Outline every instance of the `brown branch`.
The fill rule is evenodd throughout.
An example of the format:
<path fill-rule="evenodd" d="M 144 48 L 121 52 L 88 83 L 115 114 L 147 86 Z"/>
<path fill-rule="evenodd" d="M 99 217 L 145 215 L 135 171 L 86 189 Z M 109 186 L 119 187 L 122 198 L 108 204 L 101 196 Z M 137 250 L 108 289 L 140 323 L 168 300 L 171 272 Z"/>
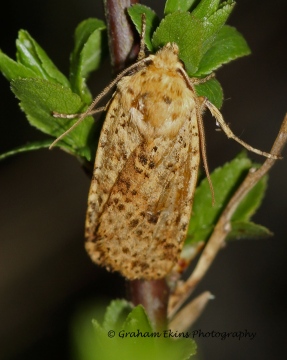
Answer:
<path fill-rule="evenodd" d="M 107 23 L 111 61 L 114 73 L 118 73 L 126 67 L 136 59 L 139 49 L 139 37 L 128 16 L 126 9 L 133 4 L 138 3 L 138 0 L 104 0 L 105 15 Z"/>
<path fill-rule="evenodd" d="M 252 168 L 239 188 L 231 199 L 218 221 L 210 238 L 193 272 L 186 282 L 180 284 L 175 290 L 170 299 L 168 314 L 171 318 L 187 299 L 191 294 L 196 286 L 200 281 L 208 270 L 217 254 L 223 245 L 227 235 L 228 235 L 231 230 L 231 218 L 239 204 L 245 196 L 271 168 L 277 160 L 268 158 L 258 170 Z M 271 154 L 279 156 L 287 141 L 287 114 L 286 114 L 277 137 L 271 150 Z"/>
<path fill-rule="evenodd" d="M 167 322 L 167 310 L 169 294 L 169 289 L 164 278 L 159 280 L 135 280 L 127 282 L 128 291 L 128 295 L 134 305 L 142 304 L 144 307 L 153 326 L 154 330 L 162 330 L 166 328 Z"/>

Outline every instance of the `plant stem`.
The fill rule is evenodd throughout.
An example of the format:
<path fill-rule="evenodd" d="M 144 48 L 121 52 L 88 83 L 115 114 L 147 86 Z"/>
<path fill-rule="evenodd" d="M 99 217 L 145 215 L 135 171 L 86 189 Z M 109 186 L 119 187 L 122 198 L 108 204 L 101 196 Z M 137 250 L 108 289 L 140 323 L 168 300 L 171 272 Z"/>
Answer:
<path fill-rule="evenodd" d="M 152 324 L 155 330 L 162 330 L 166 328 L 167 322 L 167 309 L 169 294 L 169 288 L 164 278 L 159 280 L 135 280 L 127 282 L 127 287 L 128 295 L 134 305 L 142 304 L 143 305 Z"/>
<path fill-rule="evenodd" d="M 139 49 L 139 37 L 134 28 L 128 16 L 126 9 L 133 4 L 138 3 L 138 0 L 104 0 L 105 15 L 108 29 L 109 47 L 113 72 L 117 74 L 136 59 Z"/>

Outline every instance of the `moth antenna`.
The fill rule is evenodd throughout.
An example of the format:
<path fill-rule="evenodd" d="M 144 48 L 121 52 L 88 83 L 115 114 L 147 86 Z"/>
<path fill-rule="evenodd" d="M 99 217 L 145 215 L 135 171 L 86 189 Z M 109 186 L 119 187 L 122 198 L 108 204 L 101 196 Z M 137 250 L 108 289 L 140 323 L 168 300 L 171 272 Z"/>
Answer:
<path fill-rule="evenodd" d="M 80 114 L 80 116 L 78 120 L 66 131 L 62 134 L 50 145 L 49 149 L 52 149 L 55 145 L 59 141 L 69 133 L 76 127 L 88 116 L 92 113 L 98 112 L 98 111 L 94 110 L 96 112 L 93 112 L 93 110 L 97 104 L 111 89 L 112 87 L 116 85 L 119 80 L 127 73 L 147 61 L 148 58 L 145 58 L 134 64 L 133 64 L 124 70 L 119 74 L 117 76 L 106 88 L 104 88 L 102 92 L 95 98 L 91 104 L 84 113 Z"/>
<path fill-rule="evenodd" d="M 137 59 L 137 61 L 143 60 L 141 59 L 145 58 L 145 43 L 146 25 L 146 14 L 144 13 L 141 14 L 142 22 L 142 26 L 140 38 L 140 49 Z"/>
<path fill-rule="evenodd" d="M 234 134 L 224 120 L 222 115 L 218 109 L 206 98 L 205 97 L 204 103 L 210 111 L 211 113 L 216 119 L 220 126 L 227 136 L 229 138 L 231 138 L 240 144 L 248 150 L 254 153 L 264 156 L 268 158 L 277 159 L 282 159 L 282 157 L 265 152 L 255 148 L 243 141 Z"/>
<path fill-rule="evenodd" d="M 71 114 L 66 114 L 55 112 L 53 112 L 53 117 L 57 118 L 68 119 L 73 119 L 78 117 L 81 116 L 81 113 Z M 102 107 L 96 109 L 90 112 L 88 115 L 93 115 L 99 112 L 106 111 L 107 107 L 109 103 L 108 101 L 108 104 Z"/>

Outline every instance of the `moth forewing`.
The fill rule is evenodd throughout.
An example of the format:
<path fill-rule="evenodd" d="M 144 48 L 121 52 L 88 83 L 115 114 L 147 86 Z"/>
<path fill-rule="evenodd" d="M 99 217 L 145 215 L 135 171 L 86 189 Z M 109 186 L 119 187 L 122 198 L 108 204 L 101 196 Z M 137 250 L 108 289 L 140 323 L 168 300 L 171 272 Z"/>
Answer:
<path fill-rule="evenodd" d="M 146 65 L 130 76 L 123 77 L 118 83 L 116 93 L 108 109 L 106 119 L 101 133 L 89 197 L 86 225 L 86 248 L 94 262 L 120 272 L 129 279 L 143 278 L 154 279 L 166 276 L 177 262 L 185 239 L 190 216 L 199 163 L 199 136 L 198 131 L 196 98 L 193 90 L 188 87 L 178 68 L 182 66 L 177 57 L 177 46 L 173 44 L 165 47 L 156 54 L 149 57 Z"/>

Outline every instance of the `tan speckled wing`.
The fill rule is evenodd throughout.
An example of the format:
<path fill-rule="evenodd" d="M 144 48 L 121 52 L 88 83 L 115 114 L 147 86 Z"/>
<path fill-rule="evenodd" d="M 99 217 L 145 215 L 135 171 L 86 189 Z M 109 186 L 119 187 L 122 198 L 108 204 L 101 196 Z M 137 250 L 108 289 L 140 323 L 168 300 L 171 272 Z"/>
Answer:
<path fill-rule="evenodd" d="M 157 279 L 165 276 L 170 272 L 177 261 L 184 242 L 189 221 L 199 162 L 199 140 L 195 94 L 187 85 L 181 74 L 177 70 L 181 65 L 173 48 L 166 47 L 154 56 L 150 56 L 149 64 L 134 74 L 121 79 L 107 113 L 106 119 L 101 133 L 89 197 L 86 224 L 86 249 L 94 262 L 114 271 L 118 271 L 128 279 L 142 278 L 147 279 Z"/>
<path fill-rule="evenodd" d="M 122 170 L 127 160 L 132 152 L 141 142 L 142 138 L 135 125 L 130 123 L 128 114 L 128 110 L 119 106 L 122 94 L 117 91 L 110 105 L 101 133 L 98 146 L 93 174 L 88 200 L 88 206 L 86 220 L 86 229 L 85 234 L 86 238 L 92 240 L 96 235 L 96 229 L 98 225 L 99 217 L 102 213 L 110 194 L 119 174 Z M 114 136 L 116 133 L 118 136 Z M 120 137 L 121 141 L 118 140 Z"/>
<path fill-rule="evenodd" d="M 126 277 L 130 279 L 141 278 L 152 279 L 164 277 L 176 263 L 185 239 L 187 228 L 189 222 L 194 191 L 196 183 L 199 158 L 198 149 L 199 143 L 196 117 L 195 113 L 183 127 L 176 138 L 165 142 L 165 146 L 156 138 L 147 150 L 144 142 L 136 148 L 125 163 L 110 193 L 109 198 L 97 223 L 97 232 L 92 233 L 87 242 L 86 247 L 94 262 L 105 266 L 110 269 L 119 271 Z"/>

